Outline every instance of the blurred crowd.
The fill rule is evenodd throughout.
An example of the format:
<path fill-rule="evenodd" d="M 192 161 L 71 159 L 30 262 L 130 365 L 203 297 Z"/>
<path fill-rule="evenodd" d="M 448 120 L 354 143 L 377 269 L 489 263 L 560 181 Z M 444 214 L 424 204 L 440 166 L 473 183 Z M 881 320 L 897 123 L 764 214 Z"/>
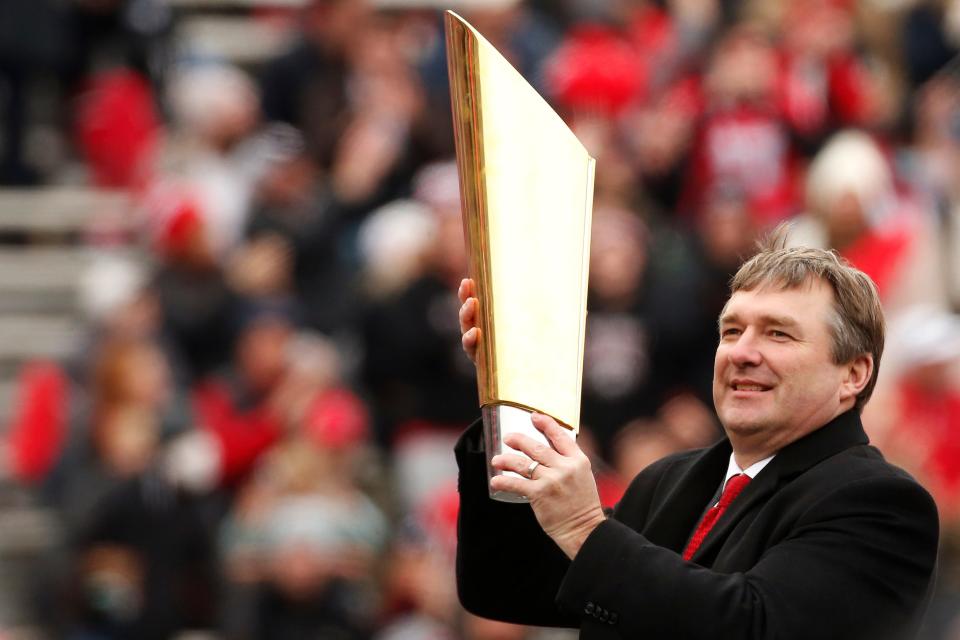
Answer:
<path fill-rule="evenodd" d="M 570 636 L 476 619 L 458 607 L 453 580 L 457 499 L 452 443 L 479 414 L 474 371 L 459 347 L 456 289 L 466 269 L 441 17 L 435 6 L 414 0 L 320 0 L 246 7 L 244 17 L 287 33 L 287 47 L 273 58 L 242 66 L 176 45 L 180 11 L 163 0 L 49 0 L 0 3 L 0 185 L 50 185 L 60 174 L 32 164 L 25 144 L 38 82 L 57 98 L 45 106 L 84 185 L 128 191 L 134 203 L 132 233 L 92 233 L 86 241 L 98 257 L 81 277 L 81 300 L 90 328 L 82 348 L 66 362 L 31 361 L 20 372 L 3 450 L 5 474 L 56 515 L 63 535 L 32 571 L 30 627 L 37 636 L 90 640 L 121 638 L 529 640 Z M 635 473 L 667 453 L 710 444 L 721 436 L 709 391 L 718 317 L 732 272 L 752 253 L 757 235 L 792 219 L 792 242 L 834 248 L 875 280 L 888 313 L 888 339 L 879 386 L 864 416 L 872 441 L 934 493 L 945 534 L 939 582 L 924 638 L 960 638 L 960 143 L 960 2 L 953 0 L 450 0 L 553 105 L 597 160 L 580 441 L 593 458 L 603 501 L 612 506 Z M 118 258 L 117 246 L 138 246 L 148 260 Z M 0 619 L 0 638 L 27 632 Z"/>

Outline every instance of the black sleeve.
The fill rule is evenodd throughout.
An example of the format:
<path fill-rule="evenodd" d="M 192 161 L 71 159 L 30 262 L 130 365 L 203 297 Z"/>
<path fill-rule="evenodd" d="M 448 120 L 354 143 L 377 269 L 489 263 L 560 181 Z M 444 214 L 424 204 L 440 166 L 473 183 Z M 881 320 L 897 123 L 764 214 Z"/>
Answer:
<path fill-rule="evenodd" d="M 459 597 L 464 607 L 476 615 L 514 623 L 542 626 L 578 626 L 578 617 L 562 614 L 556 603 L 556 594 L 570 564 L 569 559 L 541 529 L 529 505 L 504 503 L 492 500 L 488 496 L 486 461 L 482 445 L 482 422 L 478 420 L 467 429 L 455 448 L 459 471 L 460 504 L 456 571 Z"/>

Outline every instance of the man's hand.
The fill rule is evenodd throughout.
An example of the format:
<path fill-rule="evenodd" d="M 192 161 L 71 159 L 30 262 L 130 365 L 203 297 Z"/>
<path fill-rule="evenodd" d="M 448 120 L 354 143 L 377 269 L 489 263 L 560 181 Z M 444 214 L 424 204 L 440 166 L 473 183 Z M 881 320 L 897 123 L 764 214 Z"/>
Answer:
<path fill-rule="evenodd" d="M 494 457 L 492 463 L 495 468 L 526 476 L 531 460 L 539 462 L 530 478 L 499 475 L 491 479 L 491 487 L 497 491 L 507 491 L 527 496 L 539 523 L 544 530 L 572 560 L 590 533 L 605 519 L 590 463 L 586 455 L 555 420 L 543 414 L 532 414 L 533 425 L 546 436 L 553 448 L 520 434 L 509 434 L 504 439 L 505 444 L 526 454 L 529 458 L 513 454 L 502 454 Z"/>
<path fill-rule="evenodd" d="M 462 304 L 459 311 L 459 318 L 463 349 L 475 366 L 477 361 L 477 353 L 480 337 L 480 328 L 476 325 L 479 306 L 479 302 L 475 295 L 475 282 L 471 279 L 467 278 L 462 280 L 458 292 L 458 297 Z"/>
<path fill-rule="evenodd" d="M 505 444 L 524 453 L 527 457 L 507 453 L 493 458 L 493 466 L 504 471 L 513 471 L 525 477 L 531 459 L 540 462 L 531 479 L 501 475 L 492 479 L 491 486 L 494 490 L 512 492 L 529 497 L 535 514 L 542 528 L 570 558 L 574 557 L 588 535 L 605 518 L 588 458 L 557 422 L 543 414 L 533 414 L 532 421 L 535 427 L 544 433 L 553 448 L 520 434 L 508 434 L 504 440 Z M 463 349 L 475 365 L 481 332 L 477 324 L 479 307 L 474 280 L 463 279 L 457 292 L 461 304 L 459 318 Z"/>

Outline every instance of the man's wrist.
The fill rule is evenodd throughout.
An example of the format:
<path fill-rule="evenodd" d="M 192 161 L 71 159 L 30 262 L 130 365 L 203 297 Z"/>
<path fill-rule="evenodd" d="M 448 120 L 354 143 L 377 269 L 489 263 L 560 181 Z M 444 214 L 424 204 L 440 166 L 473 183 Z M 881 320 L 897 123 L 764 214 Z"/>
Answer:
<path fill-rule="evenodd" d="M 595 513 L 590 516 L 585 522 L 566 535 L 556 538 L 555 541 L 562 551 L 572 560 L 577 554 L 589 536 L 606 518 L 604 512 L 598 509 Z"/>

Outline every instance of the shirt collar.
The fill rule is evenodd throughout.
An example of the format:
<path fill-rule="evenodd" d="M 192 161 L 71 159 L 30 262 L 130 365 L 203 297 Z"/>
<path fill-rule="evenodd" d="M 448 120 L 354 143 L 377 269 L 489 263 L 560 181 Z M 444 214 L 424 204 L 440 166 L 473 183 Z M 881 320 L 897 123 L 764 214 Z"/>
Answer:
<path fill-rule="evenodd" d="M 741 469 L 737 464 L 733 453 L 731 452 L 724 482 L 724 487 L 729 479 L 734 476 L 743 473 L 753 479 L 766 465 L 772 461 L 776 454 L 774 454 L 751 465 L 746 469 Z"/>

